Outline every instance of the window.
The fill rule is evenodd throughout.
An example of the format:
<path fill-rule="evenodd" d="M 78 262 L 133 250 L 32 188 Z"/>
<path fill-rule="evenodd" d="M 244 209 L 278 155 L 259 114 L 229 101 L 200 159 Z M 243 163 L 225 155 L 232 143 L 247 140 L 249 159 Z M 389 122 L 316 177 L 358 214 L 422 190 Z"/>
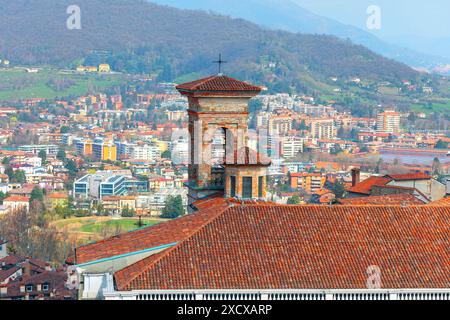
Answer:
<path fill-rule="evenodd" d="M 230 185 L 231 183 L 230 191 L 230 195 L 231 197 L 235 197 L 236 195 L 236 177 L 234 176 L 230 176 Z"/>
<path fill-rule="evenodd" d="M 32 292 L 33 290 L 33 285 L 27 285 L 26 288 L 26 292 Z"/>
<path fill-rule="evenodd" d="M 261 198 L 263 197 L 263 181 L 264 177 L 262 176 L 261 175 L 258 179 L 258 197 Z"/>
<path fill-rule="evenodd" d="M 242 197 L 245 199 L 251 199 L 252 197 L 252 177 L 243 177 L 243 192 Z"/>
<path fill-rule="evenodd" d="M 43 292 L 44 291 L 48 291 L 49 289 L 49 284 L 43 284 L 42 287 Z"/>

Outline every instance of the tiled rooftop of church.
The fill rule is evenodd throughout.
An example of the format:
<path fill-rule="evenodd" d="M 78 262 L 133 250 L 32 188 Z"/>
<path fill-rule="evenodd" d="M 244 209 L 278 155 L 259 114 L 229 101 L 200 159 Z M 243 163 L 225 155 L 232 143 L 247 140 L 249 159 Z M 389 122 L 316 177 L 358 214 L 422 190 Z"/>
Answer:
<path fill-rule="evenodd" d="M 178 85 L 176 88 L 180 91 L 245 91 L 260 92 L 261 88 L 233 78 L 227 76 L 221 75 L 217 75 Z"/>
<path fill-rule="evenodd" d="M 165 289 L 275 289 L 366 288 L 367 268 L 372 265 L 378 265 L 383 271 L 382 281 L 385 288 L 445 288 L 449 286 L 450 267 L 448 263 L 450 258 L 447 246 L 450 235 L 450 210 L 446 207 L 437 207 L 431 210 L 425 206 L 406 207 L 394 206 L 250 206 L 231 207 L 212 217 L 192 234 L 175 246 L 138 262 L 114 274 L 118 290 Z"/>

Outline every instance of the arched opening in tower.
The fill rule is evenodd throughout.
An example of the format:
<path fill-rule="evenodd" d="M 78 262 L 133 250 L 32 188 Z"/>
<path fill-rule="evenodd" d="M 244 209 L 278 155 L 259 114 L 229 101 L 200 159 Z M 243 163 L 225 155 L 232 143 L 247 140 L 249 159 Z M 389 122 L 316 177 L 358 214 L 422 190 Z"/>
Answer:
<path fill-rule="evenodd" d="M 212 140 L 211 149 L 211 161 L 212 167 L 217 168 L 222 168 L 225 162 L 227 147 L 227 129 L 222 127 L 216 129 L 213 136 Z"/>

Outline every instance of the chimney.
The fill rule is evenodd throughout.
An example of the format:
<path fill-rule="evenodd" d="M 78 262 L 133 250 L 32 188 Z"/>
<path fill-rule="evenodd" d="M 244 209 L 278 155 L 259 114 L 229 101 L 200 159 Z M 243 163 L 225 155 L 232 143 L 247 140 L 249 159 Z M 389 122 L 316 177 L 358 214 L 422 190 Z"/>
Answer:
<path fill-rule="evenodd" d="M 360 181 L 360 168 L 354 168 L 351 170 L 352 182 L 352 187 L 359 183 Z"/>
<path fill-rule="evenodd" d="M 0 295 L 6 295 L 8 291 L 8 288 L 6 284 L 1 286 L 0 287 Z"/>

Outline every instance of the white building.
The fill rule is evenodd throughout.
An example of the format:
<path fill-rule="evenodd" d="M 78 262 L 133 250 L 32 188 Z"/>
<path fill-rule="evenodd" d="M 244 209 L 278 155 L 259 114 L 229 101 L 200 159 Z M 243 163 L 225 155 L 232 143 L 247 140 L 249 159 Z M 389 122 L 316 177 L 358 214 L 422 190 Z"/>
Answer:
<path fill-rule="evenodd" d="M 298 154 L 303 152 L 304 139 L 299 137 L 293 136 L 289 136 L 287 137 L 283 137 L 281 143 L 281 156 L 287 159 L 288 158 L 292 158 L 296 156 Z"/>
<path fill-rule="evenodd" d="M 400 114 L 393 110 L 387 110 L 377 115 L 377 132 L 386 133 L 396 133 L 400 132 Z"/>
<path fill-rule="evenodd" d="M 311 135 L 313 138 L 320 139 L 330 139 L 334 138 L 335 134 L 335 130 L 334 121 L 332 118 L 325 118 L 323 119 L 314 119 L 310 121 L 311 131 Z"/>
<path fill-rule="evenodd" d="M 155 145 L 147 144 L 143 144 L 139 145 L 134 145 L 130 147 L 129 154 L 131 159 L 140 160 L 146 160 L 154 162 L 158 161 L 161 157 L 161 153 L 159 147 Z"/>

